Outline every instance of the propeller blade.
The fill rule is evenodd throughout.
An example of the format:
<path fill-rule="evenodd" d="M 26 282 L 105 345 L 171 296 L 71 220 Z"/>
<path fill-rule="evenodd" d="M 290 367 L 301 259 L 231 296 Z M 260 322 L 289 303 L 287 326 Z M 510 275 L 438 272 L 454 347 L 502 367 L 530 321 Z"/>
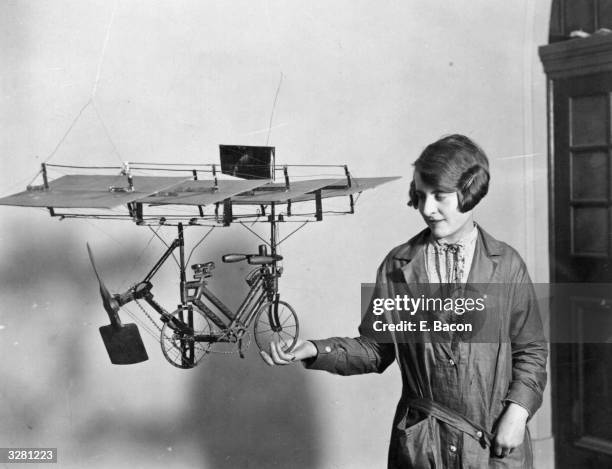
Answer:
<path fill-rule="evenodd" d="M 93 253 L 88 243 L 87 244 L 87 248 L 89 257 L 95 274 L 99 284 L 100 293 L 102 297 L 104 309 L 105 309 L 111 321 L 115 327 L 121 327 L 121 323 L 118 314 L 119 308 L 119 304 L 113 297 L 106 287 L 99 274 L 95 264 Z"/>

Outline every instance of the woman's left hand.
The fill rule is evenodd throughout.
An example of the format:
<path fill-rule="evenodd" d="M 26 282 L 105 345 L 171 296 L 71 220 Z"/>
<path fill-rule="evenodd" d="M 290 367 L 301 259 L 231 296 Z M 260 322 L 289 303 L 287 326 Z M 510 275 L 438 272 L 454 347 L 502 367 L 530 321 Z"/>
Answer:
<path fill-rule="evenodd" d="M 526 409 L 517 404 L 510 402 L 498 422 L 495 434 L 494 443 L 494 452 L 495 456 L 503 458 L 510 454 L 514 449 L 522 444 L 524 439 L 527 419 L 529 415 Z"/>

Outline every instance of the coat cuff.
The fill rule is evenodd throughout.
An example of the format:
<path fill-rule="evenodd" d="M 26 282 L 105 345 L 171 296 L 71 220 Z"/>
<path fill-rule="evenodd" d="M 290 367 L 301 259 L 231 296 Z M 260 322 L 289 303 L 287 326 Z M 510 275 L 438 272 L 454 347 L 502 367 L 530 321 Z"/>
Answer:
<path fill-rule="evenodd" d="M 542 403 L 542 397 L 540 393 L 533 390 L 522 382 L 516 381 L 511 384 L 511 385 L 504 402 L 512 402 L 519 405 L 527 410 L 529 414 L 529 419 L 533 416 Z"/>
<path fill-rule="evenodd" d="M 337 360 L 337 355 L 334 353 L 335 345 L 332 339 L 325 339 L 323 340 L 310 340 L 315 346 L 317 350 L 317 354 L 315 357 L 301 361 L 305 368 L 309 369 L 331 371 L 335 369 L 335 365 Z"/>

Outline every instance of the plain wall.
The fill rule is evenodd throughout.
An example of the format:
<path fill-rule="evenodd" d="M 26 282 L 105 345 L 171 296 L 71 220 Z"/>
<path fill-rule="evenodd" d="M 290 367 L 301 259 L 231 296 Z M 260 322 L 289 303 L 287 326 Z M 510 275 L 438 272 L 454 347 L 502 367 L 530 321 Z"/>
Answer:
<path fill-rule="evenodd" d="M 128 161 L 217 163 L 219 144 L 275 145 L 278 162 L 290 164 L 347 164 L 354 176 L 405 176 L 401 180 L 361 194 L 354 214 L 310 224 L 281 245 L 285 272 L 280 286 L 282 298 L 296 307 L 305 339 L 355 334 L 360 312 L 360 283 L 374 281 L 376 268 L 388 251 L 424 228 L 417 213 L 406 206 L 412 163 L 426 144 L 447 133 L 463 133 L 475 139 L 490 155 L 492 171 L 491 193 L 477 210 L 476 218 L 490 233 L 519 249 L 536 281 L 548 281 L 545 82 L 536 47 L 547 42 L 549 3 L 532 0 L 376 1 L 63 1 L 10 1 L 0 3 L 0 50 L 1 196 L 20 191 L 35 177 L 41 162 L 104 165 Z M 401 383 L 395 365 L 382 375 L 345 378 L 295 367 L 266 368 L 253 343 L 243 361 L 235 355 L 211 355 L 194 370 L 177 370 L 166 363 L 154 338 L 142 331 L 151 360 L 129 367 L 111 366 L 96 328 L 107 323 L 84 245 L 90 241 L 109 287 L 116 292 L 145 274 L 165 248 L 148 229 L 126 222 L 51 219 L 45 210 L 0 207 L 0 357 L 0 446 L 58 446 L 60 467 L 203 468 L 384 468 L 392 418 Z M 259 241 L 240 226 L 216 229 L 194 252 L 194 261 L 215 260 L 218 266 L 212 288 L 235 307 L 244 288 L 245 267 L 220 264 L 221 253 L 255 250 Z M 155 288 L 156 298 L 170 310 L 178 300 L 178 277 L 171 263 L 160 272 Z M 546 442 L 551 436 L 549 399 L 531 424 L 534 437 Z M 193 227 L 187 230 L 187 246 L 193 246 L 207 231 Z M 175 231 L 166 227 L 159 234 L 171 241 Z M 281 234 L 288 234 L 295 226 L 282 226 Z M 253 227 L 265 236 L 267 225 Z"/>

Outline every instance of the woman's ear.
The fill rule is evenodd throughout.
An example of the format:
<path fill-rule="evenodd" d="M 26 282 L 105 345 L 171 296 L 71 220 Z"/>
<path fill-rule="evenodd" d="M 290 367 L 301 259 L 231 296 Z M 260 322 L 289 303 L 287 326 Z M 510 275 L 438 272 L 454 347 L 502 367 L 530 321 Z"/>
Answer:
<path fill-rule="evenodd" d="M 418 197 L 416 193 L 415 183 L 413 179 L 410 185 L 408 206 L 410 206 L 416 209 L 418 209 Z"/>

